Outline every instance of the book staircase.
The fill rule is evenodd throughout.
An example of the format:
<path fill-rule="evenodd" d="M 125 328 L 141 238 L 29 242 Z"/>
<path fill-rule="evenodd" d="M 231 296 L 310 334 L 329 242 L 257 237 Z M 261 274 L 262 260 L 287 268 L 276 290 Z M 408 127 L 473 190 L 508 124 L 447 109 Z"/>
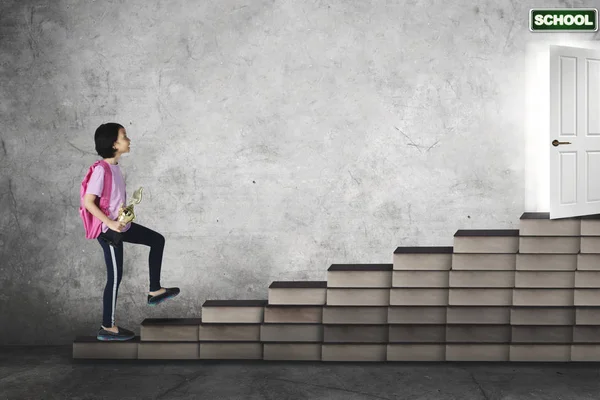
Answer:
<path fill-rule="evenodd" d="M 334 264 L 327 270 L 327 281 L 275 281 L 268 287 L 268 300 L 208 300 L 203 304 L 201 318 L 181 319 L 145 319 L 141 325 L 141 336 L 125 342 L 100 342 L 93 336 L 76 338 L 73 344 L 73 359 L 198 359 L 340 361 L 348 362 L 435 361 L 515 361 L 545 362 L 600 361 L 600 215 L 554 220 L 549 220 L 549 213 L 523 213 L 518 230 L 457 230 L 453 247 L 398 247 L 393 254 L 393 264 Z"/>

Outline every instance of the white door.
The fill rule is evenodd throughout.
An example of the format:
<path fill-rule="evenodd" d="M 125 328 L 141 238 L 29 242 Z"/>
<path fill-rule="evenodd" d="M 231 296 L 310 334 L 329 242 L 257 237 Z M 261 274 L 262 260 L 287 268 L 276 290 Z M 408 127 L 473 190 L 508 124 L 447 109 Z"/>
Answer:
<path fill-rule="evenodd" d="M 550 133 L 547 143 L 550 153 L 550 219 L 600 214 L 600 51 L 588 49 L 560 46 L 550 46 Z"/>

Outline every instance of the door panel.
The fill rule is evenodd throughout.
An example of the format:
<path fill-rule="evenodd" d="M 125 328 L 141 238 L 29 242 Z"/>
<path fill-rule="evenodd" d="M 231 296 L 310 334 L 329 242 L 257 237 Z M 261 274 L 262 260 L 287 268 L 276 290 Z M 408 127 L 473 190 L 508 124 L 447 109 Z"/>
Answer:
<path fill-rule="evenodd" d="M 550 219 L 600 214 L 600 51 L 595 50 L 561 46 L 550 46 L 550 132 L 548 143 L 550 154 Z M 558 141 L 558 145 L 553 145 L 552 141 Z"/>

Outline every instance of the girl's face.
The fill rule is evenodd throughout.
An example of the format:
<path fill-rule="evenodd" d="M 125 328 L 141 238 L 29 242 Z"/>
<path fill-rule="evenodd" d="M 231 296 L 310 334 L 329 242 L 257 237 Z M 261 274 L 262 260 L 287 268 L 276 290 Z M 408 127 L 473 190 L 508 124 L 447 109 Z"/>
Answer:
<path fill-rule="evenodd" d="M 118 155 L 130 152 L 130 145 L 131 141 L 127 136 L 126 132 L 124 128 L 120 128 L 122 129 L 119 129 L 118 138 L 116 142 L 114 142 L 113 146 L 116 150 Z"/>

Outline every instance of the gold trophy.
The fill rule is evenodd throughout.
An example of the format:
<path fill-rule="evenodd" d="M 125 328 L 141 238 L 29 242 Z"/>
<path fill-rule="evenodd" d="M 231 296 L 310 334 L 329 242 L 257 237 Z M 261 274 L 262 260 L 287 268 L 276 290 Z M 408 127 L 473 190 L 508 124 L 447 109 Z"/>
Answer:
<path fill-rule="evenodd" d="M 129 203 L 126 207 L 120 207 L 118 214 L 117 220 L 124 226 L 135 219 L 134 209 L 134 205 L 140 203 L 142 198 L 142 192 L 143 188 L 141 187 L 133 193 L 132 198 Z M 113 231 L 112 229 L 108 229 L 107 231 L 100 234 L 100 238 L 104 240 L 110 245 L 116 248 L 120 246 L 123 240 L 123 235 L 121 232 Z"/>
<path fill-rule="evenodd" d="M 142 199 L 142 195 L 143 187 L 139 187 L 133 194 L 131 199 L 129 203 L 126 207 L 121 207 L 119 210 L 119 215 L 117 219 L 120 222 L 125 225 L 130 222 L 132 222 L 135 218 L 134 209 L 134 205 L 140 203 Z"/>

